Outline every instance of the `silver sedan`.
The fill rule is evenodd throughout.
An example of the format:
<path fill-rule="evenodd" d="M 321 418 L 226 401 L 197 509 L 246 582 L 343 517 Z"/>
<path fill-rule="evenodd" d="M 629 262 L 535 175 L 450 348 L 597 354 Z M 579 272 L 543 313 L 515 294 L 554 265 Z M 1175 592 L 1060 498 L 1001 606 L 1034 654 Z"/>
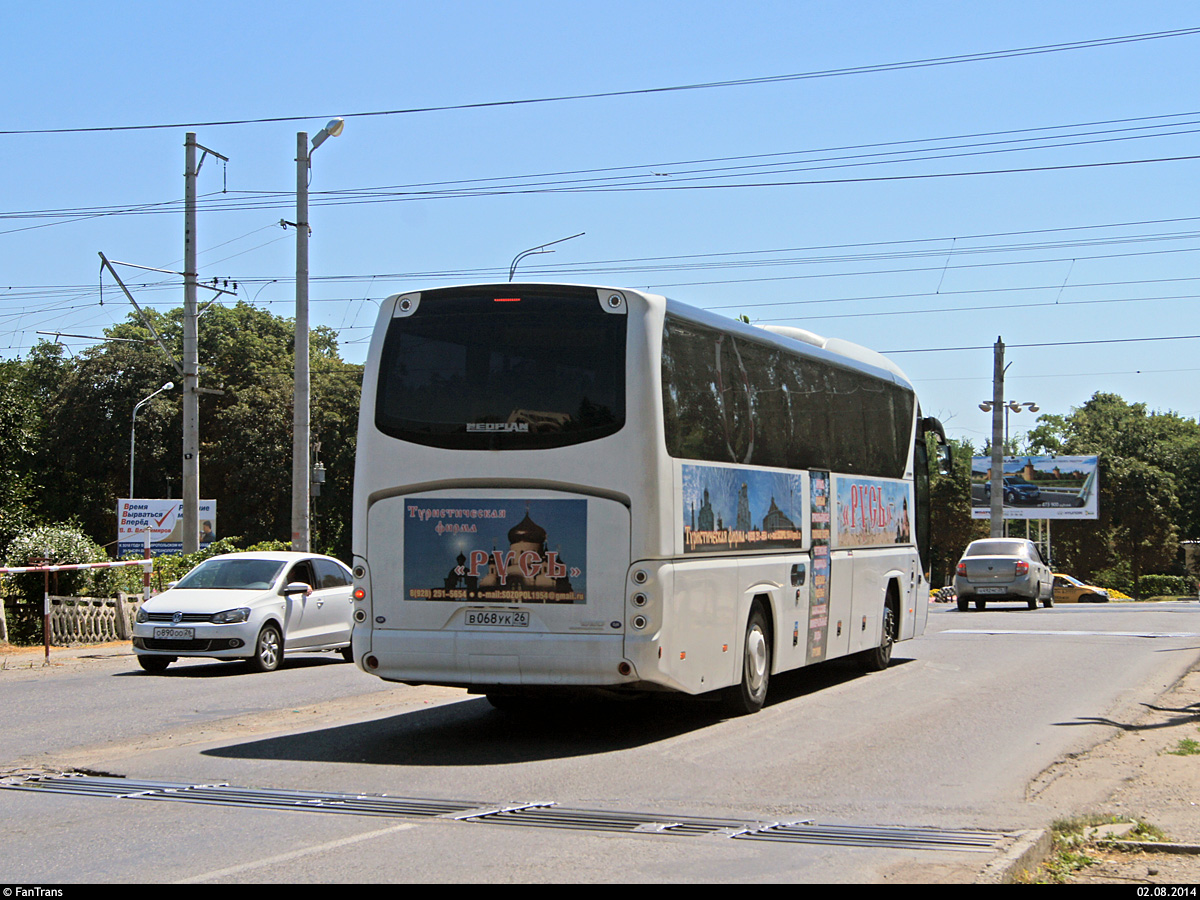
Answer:
<path fill-rule="evenodd" d="M 957 566 L 954 583 L 959 609 L 965 611 L 972 601 L 979 610 L 985 609 L 988 602 L 1016 600 L 1027 602 L 1029 609 L 1036 609 L 1039 600 L 1046 607 L 1053 606 L 1053 576 L 1035 544 L 1029 540 L 1013 538 L 991 538 L 974 541 L 968 546 Z"/>

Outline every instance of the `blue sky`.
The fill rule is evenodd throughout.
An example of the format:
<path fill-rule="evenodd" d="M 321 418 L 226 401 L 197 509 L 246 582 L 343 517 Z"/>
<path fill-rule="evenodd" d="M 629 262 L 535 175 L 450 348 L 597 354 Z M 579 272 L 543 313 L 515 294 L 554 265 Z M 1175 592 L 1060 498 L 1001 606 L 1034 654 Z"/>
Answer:
<path fill-rule="evenodd" d="M 313 322 L 338 329 L 346 358 L 361 361 L 379 300 L 395 291 L 504 277 L 519 251 L 581 231 L 586 235 L 521 264 L 522 276 L 653 289 L 693 305 L 853 340 L 893 355 L 918 386 L 926 413 L 941 416 L 952 435 L 980 442 L 991 421 L 976 405 L 991 395 L 992 343 L 1001 335 L 1009 346 L 1008 397 L 1063 414 L 1101 390 L 1191 417 L 1200 415 L 1195 340 L 1129 340 L 1200 335 L 1200 222 L 1196 208 L 1200 115 L 1195 89 L 1200 33 L 1111 44 L 1104 39 L 1196 28 L 1200 10 L 1194 3 L 1016 2 L 847 2 L 363 3 L 40 3 L 7 13 L 0 44 L 6 94 L 0 132 L 0 354 L 22 355 L 44 330 L 97 335 L 131 308 L 108 277 L 100 305 L 98 250 L 115 260 L 181 269 L 184 133 L 230 159 L 205 161 L 199 180 L 200 277 L 238 280 L 238 296 L 289 317 L 293 309 L 294 236 L 278 220 L 294 218 L 295 132 L 315 134 L 332 115 L 347 115 L 346 131 L 314 153 L 311 257 Z M 832 72 L 859 67 L 887 69 L 703 89 L 386 115 L 357 114 Z M 179 306 L 183 291 L 164 278 L 129 271 L 140 303 Z M 890 64 L 988 53 L 998 58 L 910 68 Z M 1087 41 L 1095 46 L 1023 55 L 1003 51 Z M 140 125 L 176 125 L 162 129 L 18 133 Z M 128 213 L 142 204 L 166 204 L 164 214 Z M 296 121 L 218 125 L 196 123 L 280 118 Z M 1033 425 L 1026 413 L 1012 418 L 1014 433 Z M 74 353 L 92 342 L 62 338 Z"/>

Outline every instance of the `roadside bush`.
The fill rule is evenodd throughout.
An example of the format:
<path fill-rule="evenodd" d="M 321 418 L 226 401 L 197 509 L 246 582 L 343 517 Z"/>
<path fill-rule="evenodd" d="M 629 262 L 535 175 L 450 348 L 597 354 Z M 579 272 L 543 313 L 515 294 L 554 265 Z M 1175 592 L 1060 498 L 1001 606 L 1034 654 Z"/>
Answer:
<path fill-rule="evenodd" d="M 1127 563 L 1122 563 L 1114 567 L 1097 571 L 1091 581 L 1098 586 L 1108 589 L 1110 592 L 1115 590 L 1129 596 L 1133 595 L 1133 578 Z"/>
<path fill-rule="evenodd" d="M 45 558 L 52 564 L 71 564 L 107 561 L 108 557 L 101 546 L 70 525 L 42 525 L 23 530 L 11 541 L 5 554 L 5 566 L 22 567 L 33 565 L 31 560 Z M 106 595 L 108 579 L 102 577 L 101 572 L 83 570 L 52 573 L 50 577 L 50 593 L 65 595 L 86 596 Z M 22 602 L 40 604 L 45 590 L 45 576 L 41 573 L 6 576 L 6 593 Z"/>
<path fill-rule="evenodd" d="M 1197 584 L 1196 579 L 1190 576 L 1158 575 L 1143 575 L 1139 581 L 1139 586 L 1141 598 L 1160 596 L 1195 596 L 1197 592 Z"/>

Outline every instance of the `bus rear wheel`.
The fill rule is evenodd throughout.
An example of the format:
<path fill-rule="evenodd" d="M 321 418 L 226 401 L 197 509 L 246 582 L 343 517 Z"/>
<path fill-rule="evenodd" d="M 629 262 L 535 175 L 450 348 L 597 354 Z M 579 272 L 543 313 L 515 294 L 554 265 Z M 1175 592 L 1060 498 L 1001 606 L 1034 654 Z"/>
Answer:
<path fill-rule="evenodd" d="M 754 713 L 760 710 L 764 704 L 769 684 L 771 667 L 771 645 L 766 618 L 760 605 L 754 604 L 748 620 L 743 650 L 742 676 L 739 684 L 726 689 L 725 700 L 726 711 L 733 716 Z"/>
<path fill-rule="evenodd" d="M 861 665 L 866 672 L 884 671 L 890 664 L 894 644 L 895 624 L 895 615 L 892 605 L 888 604 L 884 606 L 883 617 L 883 625 L 880 645 L 872 650 L 864 651 L 860 656 Z"/>

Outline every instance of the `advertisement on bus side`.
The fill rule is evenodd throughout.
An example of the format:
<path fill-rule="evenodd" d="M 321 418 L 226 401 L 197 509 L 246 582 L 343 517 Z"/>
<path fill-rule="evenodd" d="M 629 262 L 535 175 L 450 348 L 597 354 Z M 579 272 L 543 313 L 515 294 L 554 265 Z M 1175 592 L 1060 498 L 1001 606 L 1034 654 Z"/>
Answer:
<path fill-rule="evenodd" d="M 404 541 L 405 598 L 411 600 L 504 602 L 513 603 L 580 604 L 586 602 L 587 539 L 587 501 L 582 499 L 534 500 L 439 498 L 435 500 L 405 500 Z"/>
<path fill-rule="evenodd" d="M 685 553 L 706 553 L 734 551 L 799 548 L 803 546 L 803 485 L 800 473 L 774 472 L 754 469 L 690 464 L 681 465 L 682 473 L 683 519 L 682 528 Z"/>
<path fill-rule="evenodd" d="M 839 476 L 837 480 L 836 506 L 836 547 L 841 548 L 912 543 L 911 518 L 911 489 L 908 483 L 855 477 Z"/>

